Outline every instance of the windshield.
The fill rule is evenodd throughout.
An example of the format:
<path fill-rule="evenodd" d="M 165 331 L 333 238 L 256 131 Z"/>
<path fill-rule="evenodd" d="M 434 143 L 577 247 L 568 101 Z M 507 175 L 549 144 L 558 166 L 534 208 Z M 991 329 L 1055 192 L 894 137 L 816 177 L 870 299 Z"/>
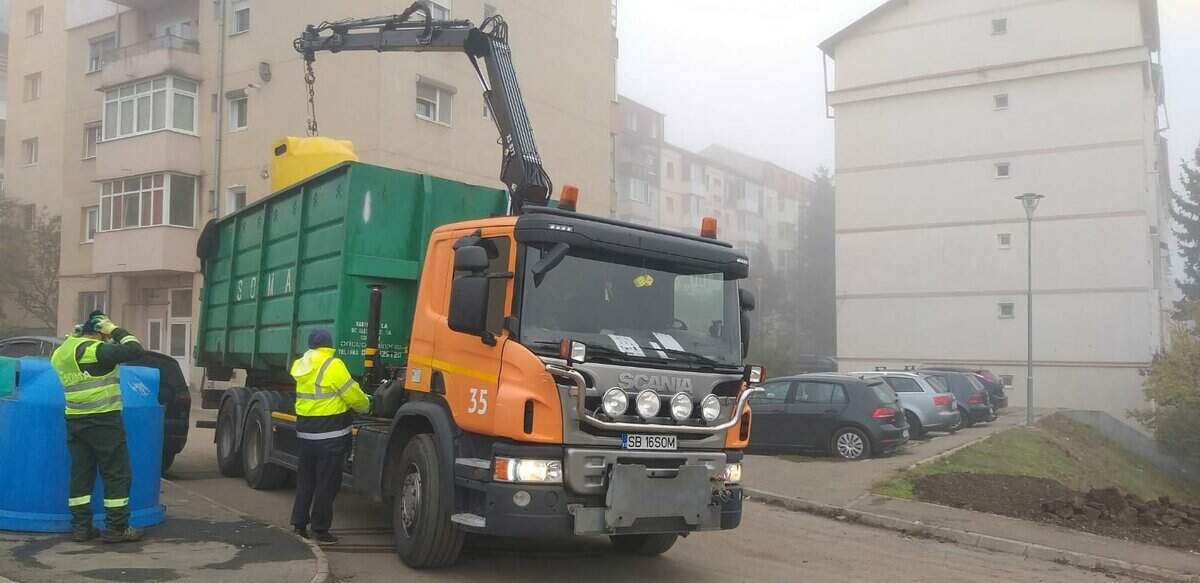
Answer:
<path fill-rule="evenodd" d="M 740 323 L 736 284 L 721 273 L 694 272 L 682 265 L 657 262 L 634 256 L 597 256 L 586 250 L 571 250 L 555 267 L 537 277 L 530 268 L 549 252 L 549 246 L 529 245 L 525 251 L 525 270 L 521 303 L 521 343 L 542 354 L 557 353 L 557 345 L 564 337 L 588 343 L 590 360 L 636 362 L 671 368 L 737 367 L 741 365 Z"/>

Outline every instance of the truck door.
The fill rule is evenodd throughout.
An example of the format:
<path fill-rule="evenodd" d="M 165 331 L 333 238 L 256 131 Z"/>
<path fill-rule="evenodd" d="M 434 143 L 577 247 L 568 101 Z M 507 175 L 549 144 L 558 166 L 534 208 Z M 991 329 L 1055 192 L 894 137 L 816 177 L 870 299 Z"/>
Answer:
<path fill-rule="evenodd" d="M 491 339 L 454 331 L 445 325 L 439 326 L 434 336 L 431 388 L 435 393 L 443 391 L 458 426 L 467 431 L 491 434 L 503 348 L 509 334 L 504 325 L 505 317 L 509 315 L 514 279 L 503 275 L 513 273 L 515 266 L 511 229 L 496 228 L 483 231 L 479 245 L 487 251 L 489 262 L 487 273 L 492 275 L 488 297 L 487 329 L 492 335 Z M 443 312 L 447 314 L 452 278 L 446 278 Z M 437 259 L 450 263 L 447 272 L 453 272 L 453 252 Z"/>

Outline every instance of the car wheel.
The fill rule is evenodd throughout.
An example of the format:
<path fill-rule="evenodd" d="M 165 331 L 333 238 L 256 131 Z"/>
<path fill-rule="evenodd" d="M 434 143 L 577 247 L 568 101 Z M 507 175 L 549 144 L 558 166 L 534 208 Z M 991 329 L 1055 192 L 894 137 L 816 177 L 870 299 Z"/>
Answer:
<path fill-rule="evenodd" d="M 242 475 L 243 469 L 241 445 L 237 437 L 237 420 L 236 407 L 231 402 L 227 402 L 219 411 L 216 427 L 216 454 L 219 471 L 225 477 L 238 477 Z"/>
<path fill-rule="evenodd" d="M 451 522 L 452 501 L 443 498 L 441 465 L 432 436 L 428 434 L 419 434 L 412 438 L 401 453 L 398 463 L 400 468 L 391 493 L 393 512 L 392 528 L 396 552 L 405 564 L 414 568 L 426 568 L 447 566 L 456 562 L 464 543 L 465 533 Z"/>
<path fill-rule="evenodd" d="M 925 433 L 925 431 L 922 426 L 918 417 L 910 411 L 905 411 L 905 415 L 910 429 L 910 436 L 915 439 L 923 437 Z"/>
<path fill-rule="evenodd" d="M 613 545 L 620 552 L 645 556 L 658 556 L 668 551 L 678 541 L 678 535 L 673 533 L 665 534 L 650 534 L 618 535 L 610 536 Z"/>
<path fill-rule="evenodd" d="M 967 409 L 959 408 L 961 421 L 960 428 L 965 427 L 972 427 L 975 423 Z"/>
<path fill-rule="evenodd" d="M 257 490 L 271 490 L 279 488 L 287 482 L 289 472 L 286 468 L 270 463 L 268 454 L 270 449 L 268 441 L 273 436 L 268 414 L 263 404 L 256 404 L 250 410 L 244 435 L 242 456 L 245 479 L 250 487 Z"/>
<path fill-rule="evenodd" d="M 831 442 L 831 449 L 834 455 L 845 460 L 859 460 L 869 457 L 871 448 L 869 439 L 863 432 L 855 428 L 843 428 L 835 433 Z"/>

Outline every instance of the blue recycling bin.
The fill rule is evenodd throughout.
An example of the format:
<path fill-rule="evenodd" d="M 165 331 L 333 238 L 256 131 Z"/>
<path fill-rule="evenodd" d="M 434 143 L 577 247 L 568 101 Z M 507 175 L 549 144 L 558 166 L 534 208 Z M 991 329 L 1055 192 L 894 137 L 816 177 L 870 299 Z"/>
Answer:
<path fill-rule="evenodd" d="M 65 402 L 61 383 L 47 360 L 32 358 L 15 359 L 0 358 L 0 530 L 39 532 L 70 532 L 70 516 L 67 504 L 70 469 L 70 458 L 66 447 Z M 130 499 L 131 525 L 139 528 L 159 524 L 165 519 L 165 509 L 159 502 L 164 411 L 158 402 L 159 370 L 143 367 L 121 366 L 119 372 L 124 421 L 132 470 Z M 102 481 L 98 475 L 92 496 L 95 527 L 103 527 L 104 517 Z"/>

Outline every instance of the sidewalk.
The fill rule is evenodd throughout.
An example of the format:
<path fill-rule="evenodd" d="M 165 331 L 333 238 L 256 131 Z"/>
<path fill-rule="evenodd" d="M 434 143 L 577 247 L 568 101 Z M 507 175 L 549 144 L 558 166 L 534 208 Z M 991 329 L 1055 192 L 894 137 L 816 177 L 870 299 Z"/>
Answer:
<path fill-rule="evenodd" d="M 989 435 L 1019 424 L 1023 417 L 1009 412 L 990 428 L 968 429 L 952 435 L 921 443 L 893 457 L 846 463 L 813 457 L 810 461 L 792 461 L 776 457 L 746 456 L 743 485 L 750 500 L 873 526 L 946 540 L 969 546 L 1073 565 L 1084 568 L 1146 575 L 1167 580 L 1200 582 L 1200 555 L 1162 547 L 1120 540 L 1059 527 L 995 515 L 870 494 L 869 489 L 873 484 L 912 464 L 983 439 Z"/>
<path fill-rule="evenodd" d="M 80 544 L 71 542 L 67 535 L 0 531 L 0 555 L 10 558 L 0 562 L 0 583 L 7 579 L 20 583 L 89 583 L 119 581 L 139 582 L 156 581 L 196 582 L 217 580 L 235 583 L 249 583 L 287 581 L 295 583 L 324 583 L 329 577 L 326 561 L 320 551 L 290 533 L 250 519 L 224 506 L 164 479 L 160 499 L 167 509 L 167 520 L 161 525 L 148 529 L 145 539 L 137 543 L 106 545 L 97 541 Z"/>

